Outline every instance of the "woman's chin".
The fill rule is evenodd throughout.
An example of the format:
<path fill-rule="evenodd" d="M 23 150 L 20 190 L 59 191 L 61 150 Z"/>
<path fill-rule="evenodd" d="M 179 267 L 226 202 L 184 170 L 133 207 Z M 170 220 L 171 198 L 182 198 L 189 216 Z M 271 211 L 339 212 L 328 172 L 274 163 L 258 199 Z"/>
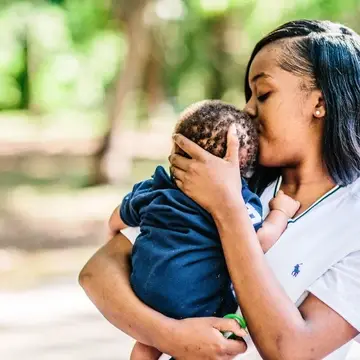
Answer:
<path fill-rule="evenodd" d="M 281 159 L 279 159 L 279 153 L 278 149 L 270 144 L 269 143 L 263 136 L 260 136 L 259 141 L 259 150 L 258 161 L 261 166 L 268 167 L 280 167 L 283 165 L 281 161 Z"/>
<path fill-rule="evenodd" d="M 275 158 L 271 156 L 261 155 L 261 152 L 259 155 L 258 161 L 261 166 L 268 167 L 282 167 L 281 162 L 277 161 L 276 160 Z"/>

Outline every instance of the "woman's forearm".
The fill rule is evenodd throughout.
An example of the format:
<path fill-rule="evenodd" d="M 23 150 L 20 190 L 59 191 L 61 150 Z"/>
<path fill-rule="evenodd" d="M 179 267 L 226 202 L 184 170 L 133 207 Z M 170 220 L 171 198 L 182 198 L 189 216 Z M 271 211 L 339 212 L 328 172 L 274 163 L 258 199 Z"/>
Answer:
<path fill-rule="evenodd" d="M 278 281 L 267 263 L 250 221 L 244 203 L 239 203 L 226 206 L 226 204 L 213 215 L 221 238 L 223 248 L 229 271 L 241 309 L 247 321 L 249 330 L 260 353 L 264 359 L 296 359 L 296 350 L 294 353 L 294 344 L 299 350 L 306 337 L 306 324 L 297 308 L 285 292 Z"/>
<path fill-rule="evenodd" d="M 159 348 L 161 350 L 162 344 L 174 320 L 168 318 L 146 306 L 138 299 L 132 290 L 129 280 L 131 266 L 130 264 L 131 244 L 123 235 L 119 234 L 102 247 L 88 262 L 82 270 L 79 276 L 79 281 L 88 296 L 103 315 L 115 326 L 132 337 L 145 344 Z"/>

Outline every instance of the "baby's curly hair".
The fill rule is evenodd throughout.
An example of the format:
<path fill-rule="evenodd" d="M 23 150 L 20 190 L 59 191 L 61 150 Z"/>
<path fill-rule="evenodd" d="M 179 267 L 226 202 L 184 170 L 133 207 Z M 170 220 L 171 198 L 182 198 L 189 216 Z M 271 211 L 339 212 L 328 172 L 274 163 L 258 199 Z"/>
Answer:
<path fill-rule="evenodd" d="M 219 100 L 204 100 L 191 105 L 181 114 L 178 122 L 175 127 L 175 133 L 180 133 L 214 155 L 220 157 L 224 157 L 227 149 L 227 133 L 231 124 L 235 123 L 236 125 L 239 142 L 239 150 L 243 149 L 247 150 L 245 158 L 239 158 L 239 162 L 240 168 L 244 177 L 250 177 L 253 171 L 257 155 L 258 147 L 258 136 L 256 126 L 249 115 L 232 105 L 223 102 Z M 180 150 L 181 155 L 188 156 Z"/>

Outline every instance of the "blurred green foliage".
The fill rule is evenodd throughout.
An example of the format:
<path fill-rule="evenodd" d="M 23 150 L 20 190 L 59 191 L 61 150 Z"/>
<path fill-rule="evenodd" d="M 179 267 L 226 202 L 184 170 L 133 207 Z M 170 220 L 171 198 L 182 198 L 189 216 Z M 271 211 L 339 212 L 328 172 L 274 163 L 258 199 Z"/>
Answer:
<path fill-rule="evenodd" d="M 0 26 L 2 30 L 0 36 L 0 109 L 28 108 L 42 112 L 51 112 L 59 109 L 74 108 L 90 109 L 97 108 L 103 104 L 105 91 L 119 69 L 126 50 L 126 44 L 121 32 L 115 27 L 110 17 L 110 5 L 105 6 L 106 1 L 94 0 L 69 0 L 65 1 L 2 1 L 0 11 Z"/>
<path fill-rule="evenodd" d="M 46 113 L 66 109 L 76 109 L 87 110 L 98 109 L 104 106 L 107 92 L 123 68 L 128 48 L 125 22 L 118 13 L 142 1 L 76 0 L 0 0 L 0 109 L 28 109 L 35 112 Z M 242 99 L 243 76 L 247 60 L 254 45 L 262 36 L 279 24 L 295 18 L 319 18 L 342 22 L 356 30 L 360 30 L 358 19 L 360 6 L 357 0 L 236 0 L 142 0 L 148 6 L 142 21 L 147 23 L 160 52 L 155 57 L 161 72 L 158 85 L 163 89 L 164 97 L 176 109 L 182 109 L 191 102 L 205 98 L 220 98 L 237 103 Z M 114 3 L 119 8 L 114 12 Z"/>

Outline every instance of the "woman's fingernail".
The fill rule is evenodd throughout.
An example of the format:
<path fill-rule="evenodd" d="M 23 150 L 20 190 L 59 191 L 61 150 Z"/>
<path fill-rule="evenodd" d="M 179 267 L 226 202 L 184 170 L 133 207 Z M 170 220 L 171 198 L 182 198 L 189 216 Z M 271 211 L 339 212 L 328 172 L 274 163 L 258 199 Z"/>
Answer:
<path fill-rule="evenodd" d="M 237 130 L 235 124 L 232 124 L 231 127 L 232 127 L 231 130 L 232 134 L 237 135 Z"/>

